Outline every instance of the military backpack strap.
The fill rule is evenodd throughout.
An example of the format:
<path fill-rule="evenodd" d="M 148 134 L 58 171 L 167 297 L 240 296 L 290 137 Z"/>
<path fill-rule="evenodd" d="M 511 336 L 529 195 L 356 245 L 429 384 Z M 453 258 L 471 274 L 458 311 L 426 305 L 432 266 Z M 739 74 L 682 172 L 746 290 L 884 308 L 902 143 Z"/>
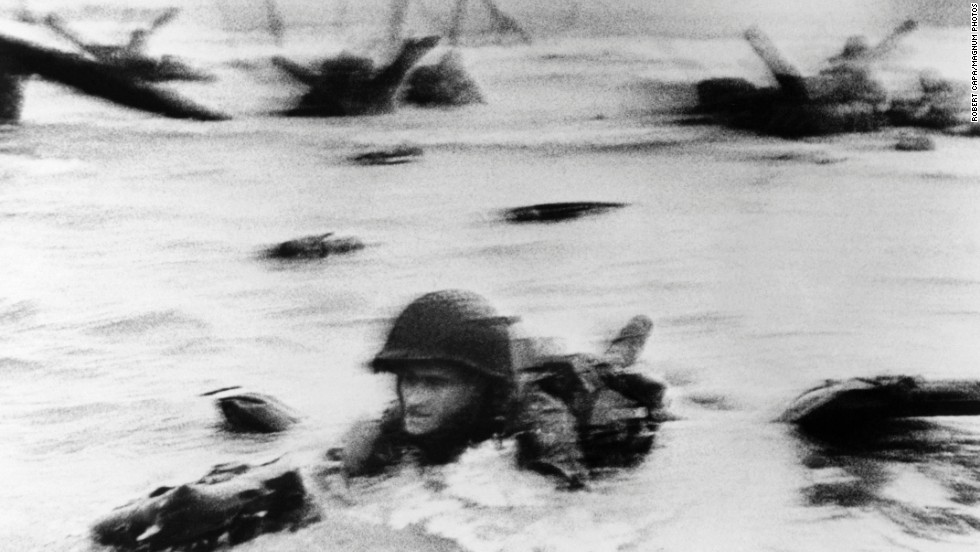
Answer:
<path fill-rule="evenodd" d="M 583 464 L 583 454 L 579 445 L 578 422 L 565 403 L 551 394 L 532 387 L 524 391 L 522 398 L 522 408 L 517 420 L 515 436 L 518 447 L 517 461 L 520 466 L 547 475 L 559 476 L 570 488 L 581 488 L 586 480 L 587 472 Z"/>

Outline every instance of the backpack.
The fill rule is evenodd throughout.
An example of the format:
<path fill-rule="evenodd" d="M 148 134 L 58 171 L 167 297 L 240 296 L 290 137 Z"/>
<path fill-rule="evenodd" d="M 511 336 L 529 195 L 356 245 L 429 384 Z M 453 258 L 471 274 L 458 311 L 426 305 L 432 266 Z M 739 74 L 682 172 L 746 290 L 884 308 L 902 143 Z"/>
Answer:
<path fill-rule="evenodd" d="M 638 316 L 631 320 L 611 343 L 604 355 L 577 354 L 546 357 L 521 371 L 521 383 L 524 388 L 545 393 L 561 401 L 573 416 L 584 463 L 590 468 L 632 465 L 642 460 L 652 447 L 654 439 L 654 431 L 659 424 L 656 414 L 662 410 L 665 385 L 652 377 L 630 369 L 643 346 L 653 325 L 646 317 Z"/>

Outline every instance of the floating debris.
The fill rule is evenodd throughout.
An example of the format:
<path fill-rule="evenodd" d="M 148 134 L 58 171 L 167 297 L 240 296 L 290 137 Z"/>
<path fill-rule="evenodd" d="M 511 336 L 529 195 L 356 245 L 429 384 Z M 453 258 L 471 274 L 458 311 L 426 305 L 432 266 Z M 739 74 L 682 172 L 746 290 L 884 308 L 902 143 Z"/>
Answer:
<path fill-rule="evenodd" d="M 224 543 L 237 544 L 250 540 L 261 534 L 302 527 L 320 520 L 321 513 L 306 489 L 299 469 L 289 467 L 278 459 L 255 467 L 245 464 L 220 464 L 195 483 L 157 489 L 144 498 L 117 508 L 93 525 L 93 537 L 99 544 L 112 546 L 122 550 L 212 550 Z"/>
<path fill-rule="evenodd" d="M 251 392 L 238 392 L 230 395 L 224 392 L 240 389 L 236 386 L 205 393 L 201 396 L 208 396 L 217 395 L 216 405 L 224 420 L 226 428 L 230 431 L 248 433 L 272 433 L 285 431 L 300 421 L 300 416 L 287 406 L 275 398 L 268 395 Z"/>
<path fill-rule="evenodd" d="M 364 243 L 356 237 L 348 236 L 340 236 L 331 232 L 323 234 L 310 236 L 284 242 L 267 250 L 265 254 L 268 258 L 288 259 L 321 258 L 331 255 L 347 253 L 359 250 L 365 247 Z"/>
<path fill-rule="evenodd" d="M 783 421 L 797 424 L 805 428 L 845 427 L 861 424 L 870 424 L 893 418 L 941 416 L 980 415 L 980 380 L 949 380 L 929 381 L 907 376 L 882 376 L 875 378 L 855 378 L 844 380 L 830 380 L 798 396 L 779 419 Z"/>
<path fill-rule="evenodd" d="M 583 216 L 600 214 L 615 209 L 626 207 L 627 203 L 599 202 L 562 202 L 558 203 L 545 203 L 508 209 L 504 211 L 504 218 L 509 221 L 517 223 L 534 222 L 555 222 L 578 218 Z"/>
<path fill-rule="evenodd" d="M 351 162 L 362 165 L 383 165 L 402 164 L 418 160 L 423 155 L 423 148 L 413 145 L 402 144 L 385 148 L 372 150 L 365 152 L 353 155 L 348 158 Z"/>

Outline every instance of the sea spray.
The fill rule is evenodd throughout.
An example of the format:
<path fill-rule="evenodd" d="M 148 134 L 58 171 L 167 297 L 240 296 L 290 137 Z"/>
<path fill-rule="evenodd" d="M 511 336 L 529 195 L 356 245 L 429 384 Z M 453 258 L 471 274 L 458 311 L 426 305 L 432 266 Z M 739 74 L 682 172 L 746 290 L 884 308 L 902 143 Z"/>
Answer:
<path fill-rule="evenodd" d="M 469 450 L 453 465 L 434 467 L 405 466 L 394 476 L 383 481 L 364 481 L 356 483 L 351 493 L 357 503 L 348 510 L 354 517 L 400 530 L 415 529 L 450 539 L 472 552 L 491 552 L 556 551 L 578 549 L 599 552 L 620 550 L 625 545 L 636 542 L 638 530 L 634 520 L 619 519 L 594 507 L 596 501 L 603 502 L 610 497 L 589 491 L 571 492 L 559 490 L 554 480 L 533 472 L 518 469 L 514 462 L 515 442 L 508 440 L 500 443 L 490 442 Z"/>

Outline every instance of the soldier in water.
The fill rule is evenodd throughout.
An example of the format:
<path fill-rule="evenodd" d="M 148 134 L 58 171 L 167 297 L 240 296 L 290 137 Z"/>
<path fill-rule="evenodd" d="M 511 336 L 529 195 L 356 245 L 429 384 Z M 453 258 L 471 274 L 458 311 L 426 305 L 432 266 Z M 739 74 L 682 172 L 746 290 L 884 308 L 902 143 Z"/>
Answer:
<path fill-rule="evenodd" d="M 451 290 L 426 294 L 410 303 L 394 321 L 384 345 L 371 362 L 372 370 L 396 375 L 397 400 L 377 419 L 358 423 L 347 434 L 342 448 L 330 452 L 345 477 L 372 476 L 411 458 L 423 466 L 451 463 L 467 448 L 493 438 L 515 437 L 518 450 L 517 463 L 522 467 L 558 477 L 569 489 L 585 486 L 591 468 L 635 464 L 651 449 L 658 414 L 662 411 L 664 384 L 630 369 L 653 326 L 646 317 L 635 317 L 620 333 L 603 356 L 573 355 L 531 359 L 529 341 L 512 337 L 512 318 L 501 316 L 484 298 L 471 292 Z"/>

